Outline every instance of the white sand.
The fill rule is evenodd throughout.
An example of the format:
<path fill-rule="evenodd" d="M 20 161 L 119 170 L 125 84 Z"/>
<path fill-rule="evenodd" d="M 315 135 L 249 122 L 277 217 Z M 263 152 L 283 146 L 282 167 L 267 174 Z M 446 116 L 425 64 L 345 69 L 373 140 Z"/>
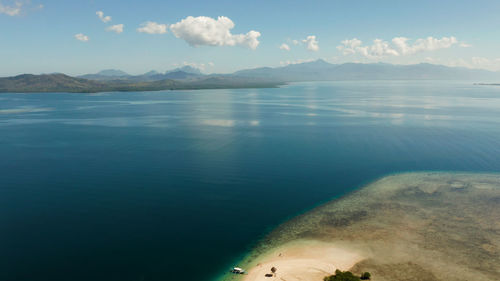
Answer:
<path fill-rule="evenodd" d="M 300 241 L 286 244 L 261 257 L 258 264 L 249 270 L 248 274 L 242 279 L 245 281 L 271 281 L 275 280 L 292 281 L 304 280 L 313 281 L 322 281 L 325 276 L 332 275 L 336 269 L 345 270 L 349 269 L 364 258 L 360 253 L 348 249 L 337 244 L 314 241 Z M 270 273 L 272 267 L 278 268 L 275 277 L 265 277 L 265 274 Z"/>

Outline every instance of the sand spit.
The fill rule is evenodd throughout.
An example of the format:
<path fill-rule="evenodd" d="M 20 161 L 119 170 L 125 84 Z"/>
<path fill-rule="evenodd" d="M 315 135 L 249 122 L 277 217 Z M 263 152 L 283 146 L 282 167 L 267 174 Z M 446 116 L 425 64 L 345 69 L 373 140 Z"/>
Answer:
<path fill-rule="evenodd" d="M 341 199 L 323 205 L 278 227 L 245 258 L 241 265 L 250 270 L 249 274 L 241 277 L 227 276 L 226 280 L 241 279 L 248 281 L 273 280 L 303 280 L 318 281 L 338 268 L 358 273 L 370 271 L 374 281 L 413 280 L 500 280 L 500 175 L 490 174 L 424 173 L 407 173 L 383 178 Z M 275 277 L 264 277 L 274 265 L 278 269 Z"/>
<path fill-rule="evenodd" d="M 349 269 L 362 260 L 362 256 L 351 249 L 342 247 L 341 245 L 311 240 L 300 240 L 302 241 L 291 242 L 275 249 L 261 259 L 259 263 L 250 270 L 243 280 L 250 281 L 260 281 L 277 279 L 290 281 L 307 280 L 321 280 L 324 276 L 332 274 L 337 268 L 345 270 Z M 278 269 L 275 276 L 271 278 L 264 276 L 270 273 L 273 266 Z"/>

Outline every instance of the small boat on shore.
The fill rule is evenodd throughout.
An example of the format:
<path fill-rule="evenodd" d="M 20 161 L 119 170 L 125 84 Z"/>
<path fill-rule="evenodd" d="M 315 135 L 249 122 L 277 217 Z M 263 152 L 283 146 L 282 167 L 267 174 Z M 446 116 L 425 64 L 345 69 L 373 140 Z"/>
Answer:
<path fill-rule="evenodd" d="M 247 272 L 243 269 L 238 267 L 233 267 L 230 271 L 231 273 L 236 274 L 244 274 Z"/>

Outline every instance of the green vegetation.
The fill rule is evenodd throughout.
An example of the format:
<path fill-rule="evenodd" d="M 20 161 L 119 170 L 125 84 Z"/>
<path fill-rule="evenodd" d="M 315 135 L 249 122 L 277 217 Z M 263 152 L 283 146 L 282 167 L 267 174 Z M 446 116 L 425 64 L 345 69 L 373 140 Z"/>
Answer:
<path fill-rule="evenodd" d="M 169 79 L 154 81 L 146 81 L 138 82 L 117 80 L 103 81 L 98 81 L 72 77 L 62 74 L 53 74 L 35 75 L 26 74 L 13 77 L 0 78 L 0 93 L 22 93 L 55 92 L 87 93 L 102 92 L 112 92 L 149 91 L 172 90 L 220 89 L 245 88 L 265 88 L 276 87 L 282 84 L 275 82 L 271 82 L 260 79 L 253 79 L 237 77 L 209 76 L 194 80 L 185 81 Z"/>
<path fill-rule="evenodd" d="M 325 281 L 357 281 L 370 279 L 370 273 L 367 272 L 363 273 L 362 277 L 355 276 L 352 272 L 348 271 L 341 271 L 337 269 L 334 275 L 328 276 L 323 279 Z M 366 279 L 362 278 L 364 277 L 368 277 Z"/>
<path fill-rule="evenodd" d="M 363 280 L 369 280 L 371 278 L 371 274 L 369 272 L 365 272 L 361 275 L 360 279 Z"/>

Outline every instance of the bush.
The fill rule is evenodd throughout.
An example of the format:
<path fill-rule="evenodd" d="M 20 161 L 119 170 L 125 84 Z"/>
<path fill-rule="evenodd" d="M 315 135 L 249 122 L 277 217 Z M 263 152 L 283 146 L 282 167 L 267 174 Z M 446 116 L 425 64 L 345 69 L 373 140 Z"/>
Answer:
<path fill-rule="evenodd" d="M 365 272 L 361 275 L 360 279 L 363 280 L 369 280 L 371 278 L 371 274 L 369 272 Z"/>
<path fill-rule="evenodd" d="M 353 274 L 352 272 L 348 271 L 343 272 L 337 269 L 335 272 L 335 275 L 325 277 L 323 280 L 326 281 L 360 281 L 361 279 Z"/>

